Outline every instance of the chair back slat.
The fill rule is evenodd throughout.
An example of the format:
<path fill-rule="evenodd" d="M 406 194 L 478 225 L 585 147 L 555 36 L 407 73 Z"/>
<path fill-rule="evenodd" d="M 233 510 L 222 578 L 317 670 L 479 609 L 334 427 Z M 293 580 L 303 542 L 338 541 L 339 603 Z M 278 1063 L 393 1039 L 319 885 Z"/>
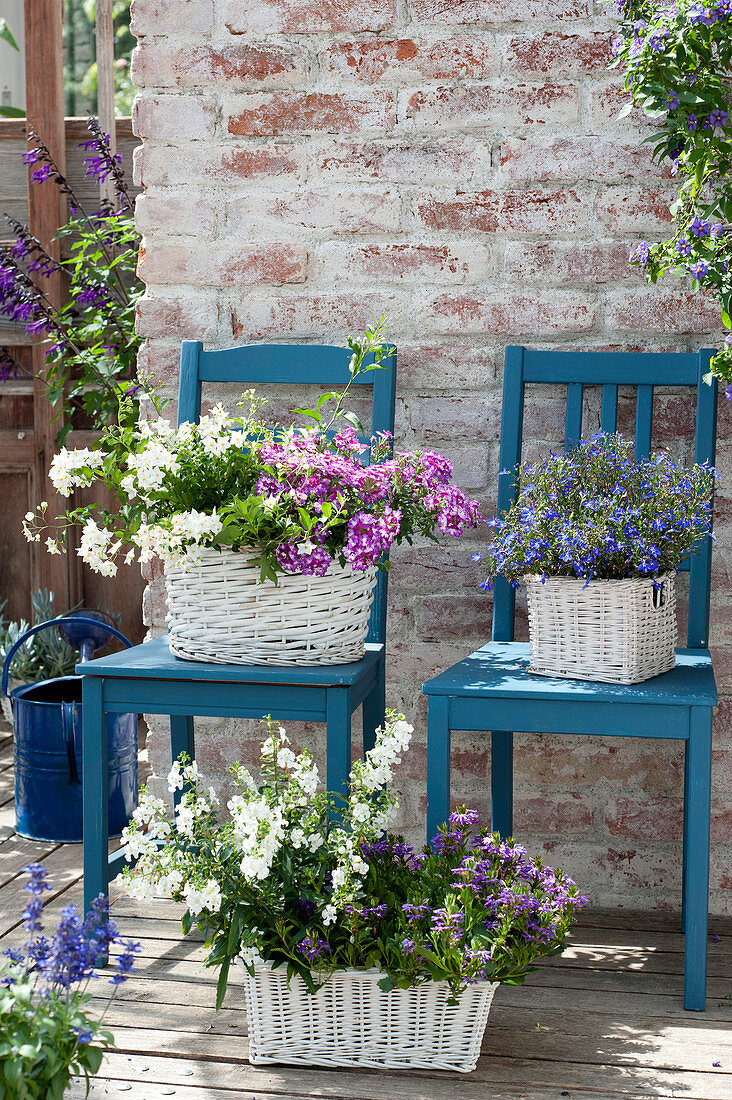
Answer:
<path fill-rule="evenodd" d="M 569 450 L 581 439 L 582 433 L 583 402 L 584 392 L 584 387 L 582 383 L 572 382 L 567 385 L 565 425 L 565 451 Z"/>
<path fill-rule="evenodd" d="M 601 416 L 600 422 L 602 431 L 610 433 L 614 433 L 617 429 L 617 419 L 618 385 L 605 383 L 602 387 Z"/>
<path fill-rule="evenodd" d="M 523 369 L 524 347 L 506 347 L 503 389 L 502 423 L 499 464 L 497 508 L 499 516 L 507 510 L 516 496 L 517 485 L 516 468 L 520 462 L 522 445 L 524 398 Z M 499 641 L 512 641 L 514 634 L 515 602 L 515 591 L 505 579 L 498 577 L 495 584 L 493 618 L 493 639 Z"/>
<path fill-rule="evenodd" d="M 651 446 L 653 411 L 653 401 L 654 389 L 652 385 L 642 384 L 637 387 L 635 439 L 635 456 L 637 461 L 649 458 Z"/>
<path fill-rule="evenodd" d="M 201 412 L 202 383 L 240 383 L 244 388 L 268 385 L 317 385 L 323 387 L 345 387 L 351 379 L 349 368 L 352 352 L 347 348 L 318 345 L 272 345 L 258 344 L 205 352 L 201 341 L 182 341 L 178 401 L 178 424 L 197 421 Z M 396 382 L 396 349 L 392 355 L 384 358 L 379 368 L 365 371 L 353 380 L 353 386 L 372 388 L 372 421 L 369 435 L 384 432 L 393 434 L 394 426 Z M 385 643 L 386 630 L 387 574 L 379 572 L 372 606 L 367 641 Z"/>
<path fill-rule="evenodd" d="M 700 543 L 695 554 L 690 561 L 688 636 L 688 647 L 708 647 L 712 540 L 705 537 Z M 710 385 L 705 379 L 710 370 L 709 358 L 703 359 L 700 353 L 697 389 L 695 445 L 695 462 L 713 467 L 716 459 L 717 403 L 717 380 L 712 378 Z"/>
<path fill-rule="evenodd" d="M 623 385 L 636 388 L 635 452 L 637 459 L 647 458 L 651 452 L 652 438 L 654 387 L 685 387 L 696 391 L 695 462 L 714 465 L 716 448 L 717 382 L 710 377 L 710 362 L 715 353 L 714 348 L 692 353 L 627 353 L 544 351 L 513 346 L 506 347 L 498 489 L 498 515 L 505 513 L 516 498 L 517 484 L 515 469 L 521 461 L 525 389 L 526 383 L 555 384 L 566 386 L 565 449 L 570 449 L 582 435 L 582 409 L 585 386 L 602 386 L 601 425 L 602 431 L 615 432 L 617 424 L 618 386 Z M 680 568 L 690 572 L 687 644 L 691 649 L 708 646 L 711 555 L 712 540 L 706 536 L 700 543 L 696 553 L 683 561 Z M 513 641 L 515 621 L 515 590 L 502 578 L 497 578 L 494 591 L 493 638 L 497 641 Z"/>

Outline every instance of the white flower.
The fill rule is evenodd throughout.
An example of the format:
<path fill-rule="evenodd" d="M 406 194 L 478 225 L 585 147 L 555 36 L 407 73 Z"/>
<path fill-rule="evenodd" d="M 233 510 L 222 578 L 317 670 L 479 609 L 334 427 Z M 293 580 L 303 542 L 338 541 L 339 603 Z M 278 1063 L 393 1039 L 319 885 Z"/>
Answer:
<path fill-rule="evenodd" d="M 53 458 L 49 472 L 49 479 L 59 493 L 65 497 L 70 496 L 74 487 L 91 484 L 95 476 L 94 471 L 102 465 L 105 457 L 103 451 L 90 451 L 85 448 L 70 451 L 63 447 Z"/>
<path fill-rule="evenodd" d="M 46 540 L 46 546 L 49 553 L 54 554 L 60 554 L 61 552 L 56 542 L 53 538 L 49 537 Z"/>
<path fill-rule="evenodd" d="M 172 793 L 178 790 L 182 790 L 186 784 L 182 772 L 182 766 L 178 760 L 175 760 L 167 777 L 168 790 Z"/>
<path fill-rule="evenodd" d="M 307 838 L 307 844 L 311 853 L 315 853 L 324 843 L 322 835 L 318 833 L 312 833 Z"/>
<path fill-rule="evenodd" d="M 179 833 L 192 839 L 194 834 L 195 817 L 193 809 L 186 805 L 181 803 L 177 808 L 176 813 L 176 829 Z"/>
<path fill-rule="evenodd" d="M 337 915 L 337 911 L 335 906 L 331 904 L 325 906 L 322 912 L 322 920 L 324 925 L 327 926 L 335 922 Z"/>
<path fill-rule="evenodd" d="M 212 911 L 220 909 L 222 898 L 221 890 L 215 880 L 211 879 L 201 887 L 197 887 L 188 882 L 183 888 L 183 896 L 191 913 L 196 914 L 205 909 Z"/>
<path fill-rule="evenodd" d="M 305 845 L 305 834 L 303 830 L 299 828 L 296 828 L 291 831 L 290 837 L 293 847 L 299 849 Z"/>
<path fill-rule="evenodd" d="M 237 958 L 247 965 L 254 965 L 263 961 L 258 948 L 252 945 L 242 947 Z"/>
<path fill-rule="evenodd" d="M 117 572 L 117 567 L 111 559 L 119 548 L 119 543 L 113 544 L 114 533 L 107 528 L 99 527 L 93 519 L 88 518 L 85 523 L 77 553 L 93 570 L 107 576 L 115 576 Z"/>

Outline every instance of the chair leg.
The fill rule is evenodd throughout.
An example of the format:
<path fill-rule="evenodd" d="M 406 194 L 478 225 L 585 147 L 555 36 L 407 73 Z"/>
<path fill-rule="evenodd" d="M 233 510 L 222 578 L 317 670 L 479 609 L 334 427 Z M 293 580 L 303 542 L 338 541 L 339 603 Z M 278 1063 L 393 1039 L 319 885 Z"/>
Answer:
<path fill-rule="evenodd" d="M 343 688 L 328 688 L 327 692 L 326 711 L 327 730 L 326 773 L 326 783 L 328 791 L 338 796 L 345 796 L 347 792 L 347 782 L 351 767 L 351 720 L 352 716 L 350 692 Z"/>
<path fill-rule="evenodd" d="M 185 715 L 170 715 L 171 760 L 176 761 L 182 752 L 186 752 L 192 761 L 195 757 L 195 750 L 193 716 Z M 175 790 L 174 795 L 174 807 L 178 806 L 186 790 Z"/>
<path fill-rule="evenodd" d="M 372 689 L 363 702 L 363 751 L 364 755 L 374 747 L 376 729 L 383 726 L 385 720 L 386 694 L 385 675 L 385 663 L 383 655 L 377 667 L 376 680 Z"/>
<path fill-rule="evenodd" d="M 495 731 L 491 736 L 491 828 L 505 838 L 511 836 L 513 831 L 513 732 Z"/>
<path fill-rule="evenodd" d="M 688 786 L 685 810 L 684 838 L 686 849 L 684 1006 L 687 1010 L 704 1011 L 706 992 L 710 834 L 711 751 L 712 743 L 712 710 L 705 707 L 691 707 L 689 737 L 686 746 L 688 777 Z"/>
<path fill-rule="evenodd" d="M 101 894 L 108 895 L 107 867 L 108 863 L 108 740 L 107 725 L 102 703 L 102 678 L 85 676 L 82 681 L 83 839 L 83 899 L 84 913 L 88 912 L 92 902 Z M 106 959 L 98 964 L 105 965 Z"/>
<path fill-rule="evenodd" d="M 428 699 L 428 742 L 427 765 L 427 838 L 428 844 L 437 833 L 437 827 L 448 820 L 450 812 L 450 749 L 449 698 L 431 695 Z"/>
<path fill-rule="evenodd" d="M 682 906 L 681 911 L 682 931 L 686 931 L 686 891 L 687 864 L 690 847 L 688 835 L 688 826 L 689 820 L 687 810 L 689 802 L 689 780 L 690 770 L 689 766 L 690 756 L 688 749 L 688 742 L 684 742 L 684 781 L 683 804 L 684 808 L 683 831 L 682 860 Z"/>

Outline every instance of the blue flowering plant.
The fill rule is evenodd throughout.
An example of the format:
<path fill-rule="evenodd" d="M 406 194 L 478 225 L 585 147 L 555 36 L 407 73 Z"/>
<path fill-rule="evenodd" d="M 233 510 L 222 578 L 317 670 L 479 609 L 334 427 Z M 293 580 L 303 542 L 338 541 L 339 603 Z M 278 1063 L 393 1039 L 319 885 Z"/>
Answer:
<path fill-rule="evenodd" d="M 679 180 L 678 195 L 671 208 L 674 219 L 674 233 L 668 240 L 656 243 L 640 242 L 631 250 L 631 262 L 643 270 L 650 283 L 670 272 L 691 279 L 692 289 L 708 288 L 720 303 L 722 325 L 732 329 L 732 246 L 729 227 L 732 220 L 732 186 L 729 181 L 732 164 L 732 87 L 728 78 L 732 64 L 732 0 L 660 2 L 656 0 L 612 0 L 620 18 L 619 32 L 613 43 L 613 67 L 622 67 L 630 100 L 620 112 L 620 118 L 637 106 L 656 123 L 646 141 L 652 145 L 654 158 L 671 164 L 671 173 Z M 721 379 L 732 383 L 732 333 L 713 362 L 713 372 Z"/>
<path fill-rule="evenodd" d="M 128 860 L 138 862 L 124 872 L 126 887 L 135 898 L 164 894 L 187 904 L 184 932 L 196 924 L 206 937 L 208 965 L 219 970 L 217 1005 L 223 1002 L 230 965 L 236 961 L 253 973 L 256 966 L 282 966 L 290 977 L 299 975 L 312 993 L 336 970 L 378 968 L 383 990 L 434 981 L 448 982 L 453 996 L 478 981 L 521 984 L 539 957 L 560 951 L 576 911 L 585 901 L 570 878 L 528 857 L 520 845 L 480 829 L 477 812 L 462 809 L 453 814 L 429 847 L 417 853 L 402 838 L 388 833 L 398 802 L 388 788 L 413 732 L 402 716 L 388 711 L 388 721 L 377 734 L 375 747 L 353 766 L 344 800 L 319 790 L 318 769 L 309 752 L 294 752 L 283 729 L 270 720 L 261 752 L 261 781 L 237 764 L 232 770 L 237 790 L 228 802 L 229 821 L 219 821 L 215 791 L 205 787 L 196 765 L 182 756 L 170 772 L 169 787 L 180 799 L 172 819 L 166 803 L 144 791 L 123 841 Z"/>
<path fill-rule="evenodd" d="M 599 433 L 563 454 L 554 453 L 536 462 L 522 464 L 518 471 L 518 496 L 507 512 L 491 521 L 496 533 L 484 559 L 489 575 L 482 587 L 490 588 L 497 574 L 506 578 L 515 588 L 526 575 L 611 579 L 659 576 L 676 571 L 683 557 L 694 550 L 701 539 L 710 536 L 714 470 L 697 464 L 687 469 L 675 463 L 667 452 L 660 452 L 636 463 L 631 444 L 619 434 Z"/>
<path fill-rule="evenodd" d="M 110 1032 L 101 1029 L 101 1019 L 90 1012 L 88 984 L 95 975 L 95 960 L 106 955 L 113 944 L 121 946 L 110 982 L 108 1005 L 120 984 L 132 973 L 139 944 L 120 939 L 108 911 L 107 901 L 100 895 L 84 920 L 72 904 L 64 909 L 53 937 L 45 938 L 41 919 L 44 893 L 50 889 L 43 865 L 32 864 L 22 870 L 31 877 L 24 887 L 29 896 L 22 914 L 27 940 L 20 949 L 7 949 L 0 960 L 0 1100 L 61 1100 L 73 1076 L 85 1079 L 88 1091 L 90 1080 L 99 1070 L 105 1050 L 113 1044 Z"/>

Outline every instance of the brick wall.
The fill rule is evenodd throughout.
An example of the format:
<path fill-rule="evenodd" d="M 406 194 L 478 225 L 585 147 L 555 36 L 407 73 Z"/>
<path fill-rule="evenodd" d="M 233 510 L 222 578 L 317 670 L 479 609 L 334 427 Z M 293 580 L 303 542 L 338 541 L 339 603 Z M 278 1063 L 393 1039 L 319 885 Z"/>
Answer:
<path fill-rule="evenodd" d="M 611 121 L 621 102 L 618 78 L 604 70 L 612 29 L 598 0 L 228 0 L 134 0 L 136 131 L 142 139 L 135 170 L 145 190 L 137 209 L 144 242 L 139 268 L 148 288 L 139 310 L 139 329 L 147 339 L 142 361 L 174 392 L 180 338 L 201 338 L 210 348 L 257 340 L 337 342 L 384 311 L 399 349 L 398 442 L 439 447 L 454 461 L 458 481 L 492 508 L 497 469 L 502 353 L 507 341 L 543 346 L 686 350 L 708 342 L 716 311 L 675 284 L 648 289 L 626 266 L 629 241 L 664 234 L 673 182 L 652 164 L 639 140 L 649 130 L 642 120 Z M 595 903 L 653 908 L 678 906 L 683 757 L 672 743 L 518 735 L 516 757 L 517 835 L 575 873 Z M 425 728 L 421 683 L 483 642 L 489 634 L 490 600 L 476 589 L 481 576 L 469 558 L 478 541 L 443 542 L 395 552 L 390 605 L 389 700 L 414 719 L 418 732 L 402 781 L 402 826 L 418 839 L 424 814 Z M 715 913 L 732 907 L 732 743 L 730 719 L 732 605 L 729 506 L 721 497 L 715 566 L 714 639 L 723 698 L 715 725 L 712 904 Z M 484 734 L 454 737 L 454 796 L 487 811 L 489 744 Z M 198 758 L 220 780 L 233 758 L 250 759 L 256 730 L 201 721 Z M 659 397 L 658 440 L 688 451 L 694 415 L 676 394 Z M 526 432 L 536 449 L 562 438 L 559 402 L 542 390 L 532 396 Z M 146 602 L 147 622 L 157 630 L 165 624 L 161 580 L 152 575 Z M 720 467 L 730 471 L 729 413 L 721 413 Z M 156 726 L 151 751 L 159 770 L 164 769 L 164 735 Z M 322 730 L 304 728 L 299 737 L 322 748 Z M 597 425 L 597 408 L 589 401 L 587 425 Z M 621 424 L 633 413 L 624 397 Z"/>

